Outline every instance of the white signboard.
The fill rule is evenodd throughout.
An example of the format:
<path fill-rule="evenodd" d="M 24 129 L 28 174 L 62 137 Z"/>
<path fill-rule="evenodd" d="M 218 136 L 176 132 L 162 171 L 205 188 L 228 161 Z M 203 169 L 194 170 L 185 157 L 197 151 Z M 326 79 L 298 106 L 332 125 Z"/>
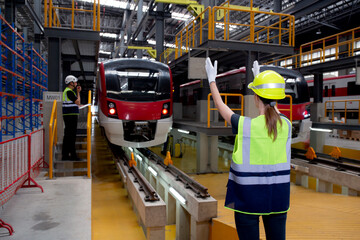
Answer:
<path fill-rule="evenodd" d="M 55 99 L 57 102 L 61 102 L 62 100 L 62 94 L 64 93 L 60 92 L 44 92 L 43 98 L 44 100 L 44 102 L 53 102 Z"/>
<path fill-rule="evenodd" d="M 188 66 L 188 79 L 207 79 L 207 76 L 205 68 L 205 62 L 206 58 L 196 58 L 192 57 L 189 59 Z"/>

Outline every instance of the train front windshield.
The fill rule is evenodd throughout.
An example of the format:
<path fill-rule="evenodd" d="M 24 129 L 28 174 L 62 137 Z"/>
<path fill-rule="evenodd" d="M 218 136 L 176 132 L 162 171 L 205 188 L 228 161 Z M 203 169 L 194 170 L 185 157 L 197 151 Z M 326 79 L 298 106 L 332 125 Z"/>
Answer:
<path fill-rule="evenodd" d="M 152 69 L 132 69 L 129 68 L 125 69 L 121 69 L 106 71 L 105 74 L 106 81 L 107 97 L 120 100 L 127 101 L 154 101 L 170 99 L 170 76 L 169 72 Z"/>
<path fill-rule="evenodd" d="M 303 78 L 290 76 L 283 75 L 285 82 L 285 94 L 287 95 L 291 95 L 293 100 L 293 104 L 305 103 L 310 101 L 309 93 L 306 81 Z M 289 98 L 285 98 L 285 99 L 279 101 L 279 103 L 288 104 L 290 102 Z"/>

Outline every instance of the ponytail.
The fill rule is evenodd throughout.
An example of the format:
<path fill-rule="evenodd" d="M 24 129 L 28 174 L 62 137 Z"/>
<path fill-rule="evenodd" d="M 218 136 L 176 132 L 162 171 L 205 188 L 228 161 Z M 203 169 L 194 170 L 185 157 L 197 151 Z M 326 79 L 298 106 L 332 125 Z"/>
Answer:
<path fill-rule="evenodd" d="M 271 139 L 272 137 L 274 142 L 275 141 L 277 137 L 277 122 L 279 121 L 281 127 L 282 123 L 281 119 L 279 115 L 276 111 L 274 107 L 276 103 L 275 102 L 274 100 L 266 99 L 259 96 L 260 100 L 264 103 L 265 107 L 265 114 L 266 126 L 268 131 L 268 135 Z"/>

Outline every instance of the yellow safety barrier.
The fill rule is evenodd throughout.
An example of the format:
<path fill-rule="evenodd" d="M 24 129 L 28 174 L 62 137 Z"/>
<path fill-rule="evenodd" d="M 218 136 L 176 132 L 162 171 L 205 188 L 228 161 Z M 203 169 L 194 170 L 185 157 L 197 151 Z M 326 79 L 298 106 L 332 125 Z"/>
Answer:
<path fill-rule="evenodd" d="M 162 54 L 161 52 L 160 58 L 160 62 L 168 63 L 171 60 L 169 59 L 171 55 L 172 54 L 176 51 L 175 50 L 174 48 L 167 48 Z"/>
<path fill-rule="evenodd" d="M 239 97 L 241 98 L 240 105 L 242 107 L 238 108 L 230 108 L 231 110 L 236 111 L 241 111 L 241 114 L 239 115 L 243 116 L 243 109 L 244 98 L 242 94 L 226 93 L 220 93 L 220 96 L 224 96 L 225 98 L 224 102 L 226 106 L 228 102 L 227 96 L 228 97 Z M 208 95 L 208 106 L 207 123 L 207 127 L 210 128 L 210 111 L 213 110 L 219 110 L 216 108 L 211 108 L 210 105 L 210 98 L 212 95 L 210 92 Z M 227 126 L 227 122 L 225 120 L 225 127 Z"/>
<path fill-rule="evenodd" d="M 87 174 L 88 178 L 91 178 L 91 133 L 92 121 L 91 106 L 91 92 L 89 89 L 88 96 L 88 104 L 90 104 L 88 107 L 87 122 Z"/>
<path fill-rule="evenodd" d="M 93 31 L 100 31 L 100 0 L 94 0 L 92 9 L 83 9 L 75 8 L 75 0 L 72 0 L 72 6 L 73 7 L 69 8 L 54 6 L 53 4 L 53 0 L 44 0 L 44 26 L 47 27 L 61 27 L 60 21 L 58 16 L 59 10 L 64 10 L 71 11 L 71 29 L 74 29 L 75 13 L 76 12 L 85 12 L 92 13 L 93 15 L 93 22 L 92 27 Z"/>
<path fill-rule="evenodd" d="M 52 109 L 50 121 L 49 126 L 49 178 L 52 179 L 53 177 L 53 149 L 55 145 L 56 147 L 57 141 L 57 102 L 58 101 L 54 100 Z"/>
<path fill-rule="evenodd" d="M 175 53 L 172 59 L 165 57 L 165 53 L 162 53 L 163 56 L 162 61 L 167 62 L 178 58 L 192 49 L 197 47 L 208 40 L 241 41 L 249 41 L 255 43 L 269 43 L 290 46 L 294 46 L 295 40 L 295 20 L 294 16 L 286 14 L 260 11 L 256 8 L 248 7 L 242 7 L 231 5 L 226 6 L 226 4 L 221 6 L 209 7 L 203 11 L 183 28 L 175 37 Z M 276 22 L 270 25 L 255 25 L 255 19 L 258 15 L 267 16 L 274 18 L 278 18 Z M 238 40 L 236 34 L 231 34 L 231 32 L 240 32 L 238 31 L 244 32 L 248 31 L 249 36 L 243 38 Z M 232 17 L 242 15 L 241 22 L 238 17 Z M 283 39 L 288 39 L 288 41 L 284 43 Z"/>
<path fill-rule="evenodd" d="M 360 36 L 359 33 L 360 27 L 359 27 L 349 30 L 336 34 L 323 38 L 307 43 L 300 45 L 300 56 L 304 51 L 311 52 L 315 49 L 321 48 L 323 52 L 321 57 L 320 62 L 324 62 L 330 60 L 336 60 L 342 57 L 347 57 L 354 56 L 354 54 L 360 50 L 360 45 L 355 43 L 360 42 Z M 299 67 L 303 66 L 303 58 Z M 357 34 L 359 37 L 356 37 Z M 312 62 L 312 58 L 310 61 Z"/>
<path fill-rule="evenodd" d="M 186 53 L 193 48 L 200 45 L 208 39 L 211 34 L 211 25 L 209 24 L 209 20 L 206 20 L 205 15 L 211 15 L 211 9 L 212 8 L 208 7 L 203 11 L 194 19 L 181 30 L 175 37 L 175 59 L 176 59 Z M 208 32 L 208 36 L 202 32 L 206 30 Z M 207 18 L 211 20 L 211 17 Z"/>
<path fill-rule="evenodd" d="M 264 64 L 268 65 L 272 64 L 289 68 L 297 68 L 319 63 L 327 62 L 328 61 L 337 60 L 343 57 L 351 57 L 356 55 L 360 50 L 360 27 L 358 27 L 353 29 L 323 38 L 307 43 L 301 45 L 298 53 L 294 55 L 270 61 Z"/>
<path fill-rule="evenodd" d="M 332 122 L 335 122 L 334 115 L 335 112 L 344 112 L 344 116 L 345 122 L 343 123 L 346 123 L 347 119 L 347 113 L 350 112 L 358 112 L 359 114 L 358 122 L 360 125 L 360 100 L 358 99 L 350 99 L 348 100 L 331 100 L 325 101 L 325 107 L 324 105 L 325 112 L 325 116 L 327 116 L 327 113 L 330 112 L 332 113 Z M 347 109 L 347 103 L 351 102 L 350 103 L 354 102 L 358 102 L 358 106 L 359 105 L 357 110 L 351 110 Z M 344 102 L 344 110 L 340 109 L 339 110 L 335 110 L 334 107 L 335 102 Z M 331 103 L 331 110 L 328 109 L 327 106 L 328 103 Z"/>
<path fill-rule="evenodd" d="M 288 111 L 289 113 L 290 118 L 289 119 L 291 123 L 292 121 L 292 106 L 293 100 L 291 95 L 285 95 L 285 98 L 289 98 L 290 100 L 290 102 L 289 109 L 277 109 L 281 112 L 282 111 Z"/>

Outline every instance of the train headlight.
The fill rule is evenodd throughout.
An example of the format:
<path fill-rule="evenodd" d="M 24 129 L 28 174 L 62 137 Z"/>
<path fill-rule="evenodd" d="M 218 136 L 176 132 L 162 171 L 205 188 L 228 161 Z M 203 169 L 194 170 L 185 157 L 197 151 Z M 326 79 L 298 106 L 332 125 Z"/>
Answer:
<path fill-rule="evenodd" d="M 111 117 L 117 117 L 116 107 L 114 103 L 112 102 L 108 102 L 108 116 Z"/>
<path fill-rule="evenodd" d="M 116 111 L 114 108 L 110 108 L 109 111 L 110 114 L 113 115 L 117 112 Z"/>
<path fill-rule="evenodd" d="M 304 112 L 302 113 L 305 120 L 306 119 L 310 117 L 310 105 L 307 105 L 305 108 Z"/>
<path fill-rule="evenodd" d="M 164 103 L 163 106 L 161 113 L 161 118 L 164 118 L 169 117 L 170 113 L 170 103 Z"/>

